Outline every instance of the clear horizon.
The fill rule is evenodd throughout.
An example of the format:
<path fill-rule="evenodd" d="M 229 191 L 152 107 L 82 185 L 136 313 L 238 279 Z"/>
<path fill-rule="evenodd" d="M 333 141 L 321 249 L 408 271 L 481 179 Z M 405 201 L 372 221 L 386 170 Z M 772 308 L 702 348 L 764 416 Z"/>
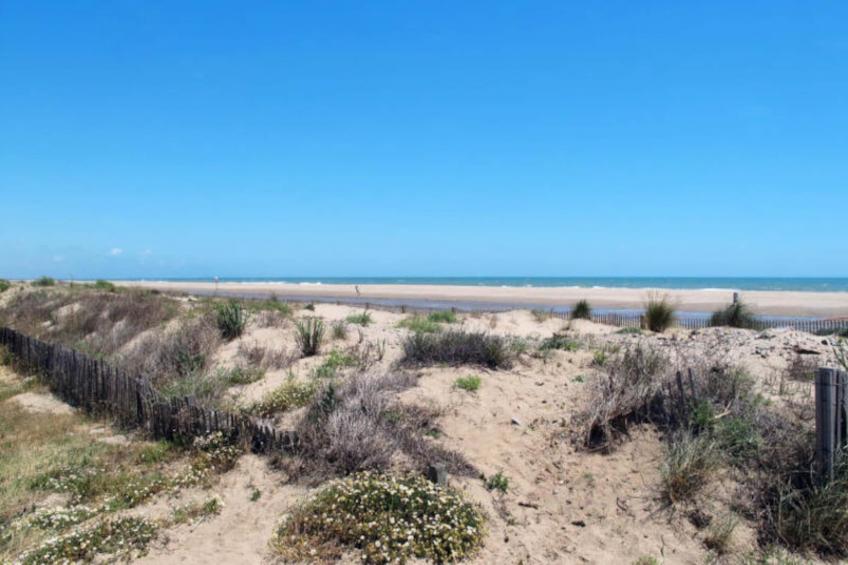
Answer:
<path fill-rule="evenodd" d="M 0 278 L 183 278 L 288 272 L 375 276 L 503 276 L 496 273 L 604 273 L 615 276 L 842 278 L 848 276 L 848 236 L 843 228 L 848 201 L 848 104 L 848 45 L 844 32 L 848 4 L 837 2 L 685 5 L 677 2 L 580 4 L 486 2 L 457 5 L 334 2 L 331 7 L 302 3 L 253 7 L 221 2 L 79 4 L 9 1 L 0 6 L 0 197 Z"/>

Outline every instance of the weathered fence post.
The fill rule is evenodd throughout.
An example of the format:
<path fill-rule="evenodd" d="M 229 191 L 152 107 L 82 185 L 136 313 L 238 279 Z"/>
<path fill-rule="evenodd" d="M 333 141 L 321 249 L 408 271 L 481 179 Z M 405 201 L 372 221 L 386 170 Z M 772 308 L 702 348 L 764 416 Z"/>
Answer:
<path fill-rule="evenodd" d="M 834 455 L 840 446 L 837 442 L 841 435 L 839 432 L 842 426 L 842 406 L 837 404 L 840 397 L 845 397 L 840 392 L 844 385 L 844 379 L 840 378 L 840 374 L 836 369 L 820 368 L 816 371 L 815 388 L 816 416 L 816 460 L 819 473 L 824 477 L 828 479 L 832 478 L 833 472 Z"/>
<path fill-rule="evenodd" d="M 739 301 L 739 293 L 737 292 L 733 292 L 733 304 L 737 304 Z"/>

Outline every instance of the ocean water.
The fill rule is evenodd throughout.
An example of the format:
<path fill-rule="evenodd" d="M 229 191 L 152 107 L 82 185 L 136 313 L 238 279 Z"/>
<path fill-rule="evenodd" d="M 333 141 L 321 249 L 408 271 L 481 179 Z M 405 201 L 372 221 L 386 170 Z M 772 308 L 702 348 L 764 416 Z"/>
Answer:
<path fill-rule="evenodd" d="M 765 290 L 831 292 L 848 292 L 848 277 L 818 278 L 771 277 L 523 277 L 509 276 L 505 277 L 219 277 L 220 282 L 263 283 L 291 283 L 305 285 L 336 284 L 358 285 L 373 284 L 403 284 L 523 287 L 629 288 L 694 289 L 717 290 Z M 170 278 L 156 280 L 187 282 L 213 282 L 213 277 L 199 278 Z"/>

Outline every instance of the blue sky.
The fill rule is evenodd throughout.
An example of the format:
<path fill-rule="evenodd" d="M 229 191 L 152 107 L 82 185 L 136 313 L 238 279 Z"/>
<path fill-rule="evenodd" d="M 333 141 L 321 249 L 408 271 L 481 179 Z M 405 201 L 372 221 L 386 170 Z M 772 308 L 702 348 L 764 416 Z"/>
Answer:
<path fill-rule="evenodd" d="M 848 2 L 734 2 L 284 2 L 2 1 L 0 14 L 0 277 L 31 277 L 46 273 L 60 277 L 468 275 L 690 275 L 847 276 L 848 272 Z"/>

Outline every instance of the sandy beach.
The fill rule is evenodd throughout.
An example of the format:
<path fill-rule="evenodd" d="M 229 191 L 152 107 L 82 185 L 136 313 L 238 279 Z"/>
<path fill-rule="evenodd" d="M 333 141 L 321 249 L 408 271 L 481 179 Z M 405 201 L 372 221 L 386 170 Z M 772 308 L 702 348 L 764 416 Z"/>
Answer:
<path fill-rule="evenodd" d="M 324 284 L 256 283 L 162 282 L 114 281 L 118 284 L 170 291 L 203 294 L 217 293 L 248 297 L 262 297 L 274 294 L 281 299 L 350 300 L 362 299 L 389 300 L 401 302 L 429 302 L 489 305 L 493 307 L 519 306 L 532 307 L 568 307 L 581 299 L 588 299 L 594 308 L 622 309 L 641 309 L 652 292 L 667 295 L 680 311 L 703 312 L 713 311 L 732 301 L 733 290 L 686 290 L 615 288 L 533 287 L 459 286 L 451 285 L 359 285 L 358 290 L 352 285 Z M 752 291 L 742 291 L 741 298 L 759 315 L 789 316 L 842 317 L 848 316 L 848 292 Z"/>

